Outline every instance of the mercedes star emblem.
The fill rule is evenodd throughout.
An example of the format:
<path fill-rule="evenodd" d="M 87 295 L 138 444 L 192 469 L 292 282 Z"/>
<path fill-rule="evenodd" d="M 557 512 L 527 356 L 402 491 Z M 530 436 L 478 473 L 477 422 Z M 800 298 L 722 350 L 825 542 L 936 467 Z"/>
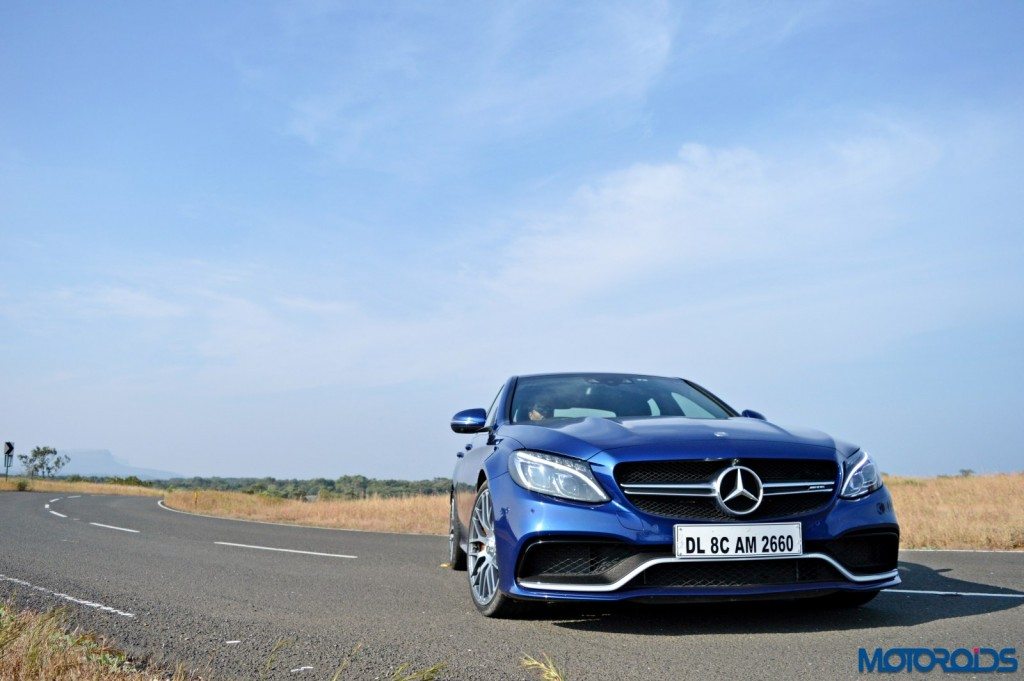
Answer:
<path fill-rule="evenodd" d="M 758 508 L 763 498 L 763 488 L 761 480 L 753 470 L 744 466 L 734 465 L 720 472 L 714 483 L 715 497 L 719 508 L 730 515 L 741 516 L 749 514 Z"/>

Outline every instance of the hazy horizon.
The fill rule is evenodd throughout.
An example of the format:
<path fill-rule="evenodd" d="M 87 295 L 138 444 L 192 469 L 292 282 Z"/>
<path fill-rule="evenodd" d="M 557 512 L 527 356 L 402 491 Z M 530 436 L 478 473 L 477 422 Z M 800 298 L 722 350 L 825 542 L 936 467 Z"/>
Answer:
<path fill-rule="evenodd" d="M 372 3 L 18 4 L 0 9 L 0 254 L 0 440 L 70 449 L 105 449 L 136 466 L 200 475 L 305 478 L 353 474 L 410 480 L 450 474 L 463 439 L 447 428 L 455 410 L 488 405 L 507 375 L 553 371 L 613 371 L 687 376 L 738 407 L 759 410 L 775 423 L 816 428 L 870 450 L 886 473 L 923 475 L 1020 470 L 1024 436 L 1024 192 L 1024 5 L 1018 3 L 550 4 L 408 6 L 401 12 Z"/>

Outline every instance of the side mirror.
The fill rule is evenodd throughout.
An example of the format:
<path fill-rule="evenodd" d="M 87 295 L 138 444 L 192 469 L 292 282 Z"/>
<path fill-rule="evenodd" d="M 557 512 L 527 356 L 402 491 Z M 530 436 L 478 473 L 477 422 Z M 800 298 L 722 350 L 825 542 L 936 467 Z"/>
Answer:
<path fill-rule="evenodd" d="M 743 417 L 752 418 L 760 420 L 765 421 L 767 420 L 765 416 L 759 412 L 747 409 L 742 412 L 741 415 Z"/>
<path fill-rule="evenodd" d="M 451 424 L 451 428 L 454 432 L 462 434 L 470 434 L 479 432 L 484 429 L 485 422 L 487 417 L 486 410 L 481 408 L 474 408 L 461 411 L 457 413 L 452 417 Z"/>

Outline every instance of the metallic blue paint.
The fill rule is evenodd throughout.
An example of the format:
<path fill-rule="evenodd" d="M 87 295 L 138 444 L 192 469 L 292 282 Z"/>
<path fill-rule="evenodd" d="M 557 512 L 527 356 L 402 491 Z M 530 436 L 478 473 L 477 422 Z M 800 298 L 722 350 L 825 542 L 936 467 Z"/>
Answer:
<path fill-rule="evenodd" d="M 899 530 L 888 490 L 884 487 L 856 500 L 840 499 L 844 460 L 858 448 L 814 430 L 785 428 L 754 417 L 737 416 L 726 419 L 693 419 L 682 417 L 553 419 L 539 425 L 509 422 L 507 415 L 515 384 L 515 376 L 501 389 L 486 431 L 475 435 L 470 450 L 480 456 L 459 459 L 453 479 L 462 538 L 467 536 L 469 513 L 480 481 L 488 480 L 495 511 L 495 528 L 501 592 L 518 599 L 571 600 L 579 601 L 666 598 L 718 599 L 798 596 L 801 592 L 844 591 L 871 591 L 900 584 L 899 577 L 869 584 L 846 581 L 729 588 L 632 588 L 609 592 L 574 592 L 524 588 L 516 582 L 516 569 L 523 550 L 532 540 L 562 538 L 619 540 L 638 546 L 661 546 L 671 550 L 674 524 L 700 520 L 677 521 L 640 512 L 625 496 L 612 475 L 615 465 L 631 461 L 780 458 L 837 461 L 839 473 L 831 501 L 821 510 L 784 522 L 801 521 L 804 542 L 834 539 L 850 531 L 876 529 Z M 508 473 L 508 456 L 517 449 L 532 449 L 589 460 L 594 474 L 611 499 L 606 503 L 589 504 L 550 497 L 521 488 Z"/>
<path fill-rule="evenodd" d="M 462 434 L 470 434 L 478 432 L 484 427 L 487 419 L 487 414 L 485 409 L 481 408 L 474 408 L 465 410 L 459 412 L 452 417 L 451 424 L 451 428 L 454 432 Z"/>

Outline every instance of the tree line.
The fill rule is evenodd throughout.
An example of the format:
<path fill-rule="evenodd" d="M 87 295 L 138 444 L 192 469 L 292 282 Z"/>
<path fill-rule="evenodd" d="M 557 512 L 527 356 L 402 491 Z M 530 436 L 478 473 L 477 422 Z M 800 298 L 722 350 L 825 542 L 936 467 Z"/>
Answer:
<path fill-rule="evenodd" d="M 203 477 L 179 478 L 163 481 L 167 486 L 188 489 L 207 489 L 233 491 L 285 498 L 303 498 L 315 496 L 321 499 L 358 499 L 370 497 L 386 497 L 440 494 L 448 494 L 451 486 L 450 479 L 441 477 L 428 480 L 375 479 L 360 475 L 347 475 L 334 479 L 324 478 L 279 480 L 272 477 L 254 478 L 241 478 Z"/>
<path fill-rule="evenodd" d="M 451 479 L 443 477 L 424 480 L 375 479 L 360 475 L 348 475 L 337 478 L 291 479 L 236 477 L 194 477 L 163 480 L 142 480 L 135 476 L 92 476 L 70 475 L 63 478 L 69 481 L 85 481 L 169 489 L 235 491 L 281 498 L 302 499 L 314 497 L 322 499 L 358 499 L 372 497 L 386 497 L 448 494 L 451 487 Z M 59 455 L 53 447 L 36 447 L 29 453 L 18 456 L 28 477 L 57 477 L 60 471 L 71 459 L 66 455 Z"/>

